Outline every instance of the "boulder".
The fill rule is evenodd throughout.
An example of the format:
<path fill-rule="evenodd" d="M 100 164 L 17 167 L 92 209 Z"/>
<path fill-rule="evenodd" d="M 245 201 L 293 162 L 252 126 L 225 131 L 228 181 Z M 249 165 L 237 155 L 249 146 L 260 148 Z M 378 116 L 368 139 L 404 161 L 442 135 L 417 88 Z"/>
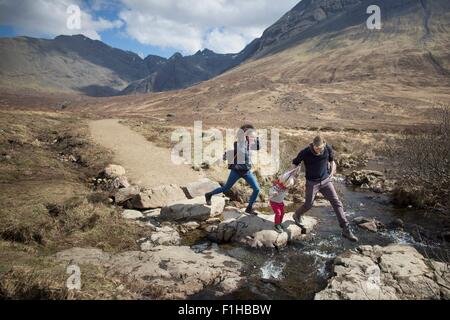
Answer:
<path fill-rule="evenodd" d="M 213 246 L 207 250 L 197 253 L 188 247 L 164 246 L 166 247 L 156 247 L 146 252 L 133 251 L 110 255 L 96 249 L 81 249 L 77 248 L 64 251 L 57 254 L 56 259 L 66 264 L 71 261 L 77 264 L 88 263 L 105 267 L 108 275 L 119 276 L 126 279 L 136 287 L 141 288 L 145 299 L 177 299 L 184 300 L 193 295 L 208 289 L 214 290 L 216 296 L 226 295 L 236 290 L 240 285 L 243 279 L 240 271 L 243 265 L 238 260 L 222 254 Z"/>
<path fill-rule="evenodd" d="M 141 244 L 141 251 L 148 251 L 152 249 L 157 246 L 175 246 L 180 244 L 181 240 L 179 233 L 173 228 L 168 226 L 164 226 L 160 228 L 155 228 L 151 235 L 149 239 Z"/>
<path fill-rule="evenodd" d="M 426 259 L 414 247 L 402 245 L 392 245 L 387 247 L 371 246 L 362 246 L 354 250 L 348 251 L 342 254 L 335 259 L 333 268 L 334 276 L 329 280 L 327 288 L 315 295 L 315 300 L 398 300 L 449 299 L 450 276 L 446 264 Z"/>
<path fill-rule="evenodd" d="M 378 220 L 364 217 L 357 217 L 353 219 L 353 222 L 359 227 L 368 231 L 373 232 L 375 233 L 379 231 L 379 229 L 384 229 L 385 225 L 379 221 Z"/>
<path fill-rule="evenodd" d="M 160 216 L 160 219 L 164 221 L 178 222 L 199 221 L 205 221 L 211 218 L 219 215 L 223 212 L 225 205 L 225 198 L 216 196 L 212 198 L 212 206 L 206 206 L 204 197 L 200 197 L 193 199 L 185 200 L 169 206 L 162 208 Z"/>
<path fill-rule="evenodd" d="M 104 176 L 109 179 L 114 179 L 118 178 L 122 176 L 125 176 L 126 172 L 125 168 L 121 167 L 123 166 L 116 165 L 110 164 L 112 165 L 108 165 L 104 170 Z"/>
<path fill-rule="evenodd" d="M 112 185 L 114 189 L 129 188 L 130 186 L 129 182 L 128 181 L 127 177 L 123 176 L 122 176 L 115 178 L 113 182 L 112 181 Z"/>
<path fill-rule="evenodd" d="M 380 171 L 368 170 L 362 170 L 358 171 L 354 171 L 346 177 L 346 182 L 352 185 L 357 186 L 364 190 L 371 190 L 377 193 L 382 193 L 386 191 L 390 190 L 390 180 L 389 182 L 384 178 L 384 174 Z"/>
<path fill-rule="evenodd" d="M 132 208 L 142 210 L 161 208 L 187 199 L 183 191 L 179 186 L 173 185 L 168 185 L 166 186 L 161 186 L 156 188 L 146 189 L 141 192 L 133 197 L 130 204 Z"/>
<path fill-rule="evenodd" d="M 116 204 L 119 205 L 124 205 L 127 201 L 131 199 L 140 193 L 140 191 L 139 187 L 134 186 L 130 186 L 130 187 L 119 189 L 114 193 L 114 199 Z"/>
<path fill-rule="evenodd" d="M 224 214 L 226 220 L 217 226 L 210 229 L 208 237 L 211 241 L 222 243 L 235 242 L 244 244 L 256 248 L 264 247 L 269 248 L 278 248 L 286 246 L 290 242 L 304 239 L 306 233 L 310 233 L 313 228 L 317 224 L 317 220 L 311 217 L 305 217 L 305 230 L 295 225 L 292 214 L 288 214 L 283 225 L 286 232 L 279 234 L 274 229 L 273 216 L 256 216 L 243 214 L 237 209 L 232 210 L 228 209 Z"/>
<path fill-rule="evenodd" d="M 221 187 L 219 183 L 213 181 L 207 178 L 205 178 L 195 182 L 189 184 L 184 188 L 187 195 L 189 199 L 192 199 L 197 197 L 204 196 L 205 194 L 214 190 Z"/>
<path fill-rule="evenodd" d="M 135 220 L 143 218 L 144 216 L 140 211 L 132 210 L 126 210 L 122 212 L 122 217 L 126 219 L 133 220 Z"/>
<path fill-rule="evenodd" d="M 371 222 L 367 222 L 362 224 L 357 225 L 361 228 L 371 232 L 376 233 L 378 232 L 378 228 L 376 222 L 374 221 L 369 221 Z"/>

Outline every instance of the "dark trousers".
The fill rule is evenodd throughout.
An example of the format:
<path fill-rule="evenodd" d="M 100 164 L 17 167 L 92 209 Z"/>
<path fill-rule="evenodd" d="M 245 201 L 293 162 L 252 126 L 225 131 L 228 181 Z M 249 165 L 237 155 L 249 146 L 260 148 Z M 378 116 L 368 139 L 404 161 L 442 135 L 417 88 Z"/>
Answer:
<path fill-rule="evenodd" d="M 326 199 L 330 202 L 335 212 L 342 229 L 348 225 L 348 221 L 344 212 L 343 205 L 338 196 L 330 177 L 325 180 L 320 182 L 306 181 L 306 188 L 305 203 L 296 212 L 296 216 L 302 216 L 307 212 L 313 207 L 316 196 L 318 192 L 321 192 Z"/>

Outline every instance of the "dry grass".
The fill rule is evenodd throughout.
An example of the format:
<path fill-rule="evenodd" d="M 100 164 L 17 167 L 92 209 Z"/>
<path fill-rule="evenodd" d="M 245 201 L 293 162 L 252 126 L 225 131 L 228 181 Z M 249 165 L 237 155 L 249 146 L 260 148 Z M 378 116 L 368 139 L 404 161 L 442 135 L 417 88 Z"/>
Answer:
<path fill-rule="evenodd" d="M 67 265 L 60 263 L 56 263 L 51 256 L 44 255 L 43 252 L 32 250 L 27 246 L 15 243 L 0 241 L 0 258 L 3 262 L 0 268 L 0 299 L 52 300 L 71 300 L 75 299 L 79 300 L 106 299 L 136 299 L 138 289 L 123 279 L 107 274 L 106 270 L 100 267 L 91 265 L 81 265 L 81 291 L 68 290 L 66 286 L 66 282 L 69 275 L 66 272 Z"/>
<path fill-rule="evenodd" d="M 169 148 L 173 146 L 170 140 L 171 138 L 171 134 L 175 129 L 169 125 L 165 122 L 157 121 L 159 120 L 145 118 L 143 119 L 130 119 L 132 118 L 121 121 L 121 123 L 129 127 L 143 136 L 149 141 L 160 147 Z"/>
<path fill-rule="evenodd" d="M 75 247 L 95 247 L 110 252 L 137 249 L 136 240 L 144 236 L 146 231 L 136 224 L 122 219 L 116 208 L 109 204 L 107 193 L 95 191 L 89 183 L 110 161 L 110 154 L 92 143 L 89 138 L 88 129 L 83 119 L 67 114 L 31 112 L 0 112 L 0 119 L 0 200 L 2 204 L 0 211 L 0 241 L 9 245 L 4 245 L 0 257 L 0 288 L 3 298 L 55 299 L 80 298 L 71 296 L 62 289 L 64 283 L 60 279 L 67 279 L 63 268 L 40 264 L 36 261 L 51 260 L 51 255 L 60 250 Z M 93 271 L 91 276 L 101 283 L 104 276 Z M 16 263 L 18 257 L 24 250 L 29 258 Z M 91 289 L 88 298 L 100 298 Z M 109 285 L 105 279 L 105 286 Z"/>

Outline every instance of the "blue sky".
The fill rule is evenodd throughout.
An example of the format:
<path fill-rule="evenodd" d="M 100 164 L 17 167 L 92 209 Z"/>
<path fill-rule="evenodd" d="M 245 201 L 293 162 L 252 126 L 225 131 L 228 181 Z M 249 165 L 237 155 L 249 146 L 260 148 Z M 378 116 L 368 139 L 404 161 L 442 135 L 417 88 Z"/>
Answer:
<path fill-rule="evenodd" d="M 205 48 L 221 53 L 235 53 L 241 51 L 253 39 L 260 36 L 265 29 L 272 24 L 299 2 L 299 0 L 280 0 L 275 3 L 273 0 L 112 0 L 1 0 L 0 5 L 0 37 L 28 36 L 42 38 L 53 38 L 58 35 L 82 34 L 93 39 L 100 40 L 114 47 L 134 52 L 142 56 L 151 54 L 168 57 L 177 52 L 188 55 Z M 67 22 L 73 16 L 72 6 L 80 7 L 79 24 L 74 28 L 69 28 Z"/>

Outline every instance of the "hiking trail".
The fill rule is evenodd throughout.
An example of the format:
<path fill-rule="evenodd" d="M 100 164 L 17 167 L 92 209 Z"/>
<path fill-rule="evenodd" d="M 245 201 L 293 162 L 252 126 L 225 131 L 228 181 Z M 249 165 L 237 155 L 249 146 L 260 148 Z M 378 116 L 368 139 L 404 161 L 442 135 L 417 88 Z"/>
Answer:
<path fill-rule="evenodd" d="M 127 172 L 127 176 L 133 184 L 148 187 L 156 187 L 162 185 L 175 184 L 181 186 L 185 185 L 203 178 L 202 174 L 193 170 L 190 165 L 176 165 L 171 162 L 171 150 L 159 147 L 148 141 L 143 136 L 124 125 L 120 124 L 118 119 L 107 119 L 105 120 L 97 120 L 89 122 L 90 132 L 94 142 L 112 151 L 113 152 L 115 164 L 123 166 Z"/>

